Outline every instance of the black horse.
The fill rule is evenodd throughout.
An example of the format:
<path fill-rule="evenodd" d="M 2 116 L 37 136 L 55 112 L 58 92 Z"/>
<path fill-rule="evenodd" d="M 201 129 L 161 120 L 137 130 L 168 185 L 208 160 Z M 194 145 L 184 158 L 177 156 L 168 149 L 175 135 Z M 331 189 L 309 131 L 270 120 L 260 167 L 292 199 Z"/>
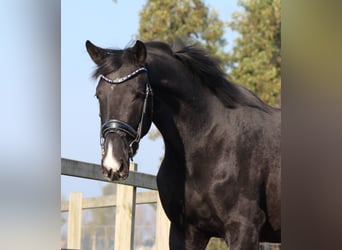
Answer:
<path fill-rule="evenodd" d="M 281 121 L 280 110 L 268 106 L 248 90 L 229 81 L 218 65 L 217 61 L 195 46 L 185 46 L 178 43 L 178 48 L 172 48 L 167 44 L 160 42 L 146 42 L 137 41 L 133 47 L 122 50 L 106 49 L 100 48 L 87 41 L 86 46 L 88 53 L 97 66 L 94 76 L 99 78 L 96 94 L 100 105 L 102 153 L 102 173 L 111 180 L 127 178 L 128 173 L 129 159 L 135 155 L 140 140 L 148 131 L 153 121 L 161 133 L 165 144 L 165 154 L 157 176 L 157 182 L 161 201 L 164 209 L 171 222 L 169 249 L 205 249 L 210 237 L 223 237 L 232 250 L 259 249 L 259 241 L 280 242 L 281 213 L 280 194 L 280 181 L 281 175 L 280 160 L 280 129 Z"/>

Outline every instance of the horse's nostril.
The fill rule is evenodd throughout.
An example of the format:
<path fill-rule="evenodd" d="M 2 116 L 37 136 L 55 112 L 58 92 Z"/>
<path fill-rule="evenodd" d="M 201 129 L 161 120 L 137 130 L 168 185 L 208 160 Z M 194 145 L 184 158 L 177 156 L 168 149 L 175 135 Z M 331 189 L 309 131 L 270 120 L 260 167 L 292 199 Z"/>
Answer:
<path fill-rule="evenodd" d="M 110 168 L 107 172 L 107 176 L 110 178 L 111 178 L 113 170 L 111 169 Z"/>
<path fill-rule="evenodd" d="M 122 160 L 120 160 L 120 165 L 119 172 L 122 172 L 124 169 L 124 161 Z"/>

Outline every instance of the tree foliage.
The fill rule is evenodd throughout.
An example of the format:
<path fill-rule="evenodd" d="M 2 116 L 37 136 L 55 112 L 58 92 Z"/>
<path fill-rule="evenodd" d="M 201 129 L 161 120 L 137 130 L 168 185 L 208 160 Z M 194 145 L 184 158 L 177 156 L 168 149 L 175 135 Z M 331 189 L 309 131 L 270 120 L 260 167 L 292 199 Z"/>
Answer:
<path fill-rule="evenodd" d="M 180 38 L 188 42 L 195 42 L 202 46 L 207 50 L 209 54 L 213 55 L 219 59 L 225 64 L 228 62 L 228 54 L 222 50 L 226 44 L 226 40 L 223 38 L 225 22 L 220 21 L 216 12 L 212 11 L 200 0 L 148 0 L 140 13 L 140 18 L 139 35 L 140 39 L 147 41 L 150 40 L 158 40 L 167 42 L 171 42 L 176 38 Z"/>
<path fill-rule="evenodd" d="M 240 0 L 239 5 L 243 7 L 244 12 L 237 12 L 233 14 L 233 21 L 229 23 L 229 26 L 240 34 L 236 41 L 233 51 L 230 56 L 230 76 L 237 82 L 245 86 L 254 92 L 262 99 L 266 102 L 272 105 L 280 106 L 280 92 L 281 80 L 280 76 L 281 62 L 281 57 L 280 53 L 281 45 L 281 37 L 280 0 Z"/>

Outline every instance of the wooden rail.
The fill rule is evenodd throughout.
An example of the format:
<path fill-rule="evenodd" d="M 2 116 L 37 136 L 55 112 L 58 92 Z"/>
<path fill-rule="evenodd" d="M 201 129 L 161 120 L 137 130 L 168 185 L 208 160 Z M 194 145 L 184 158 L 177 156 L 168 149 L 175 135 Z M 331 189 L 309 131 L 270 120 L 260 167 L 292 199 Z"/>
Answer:
<path fill-rule="evenodd" d="M 61 175 L 71 176 L 101 181 L 113 183 L 107 179 L 102 175 L 100 165 L 73 160 L 62 158 L 61 163 Z M 136 172 L 131 170 L 127 179 L 123 181 L 114 181 L 114 183 L 120 184 L 129 185 L 137 187 L 149 189 L 153 190 L 157 190 L 156 177 L 152 175 Z"/>

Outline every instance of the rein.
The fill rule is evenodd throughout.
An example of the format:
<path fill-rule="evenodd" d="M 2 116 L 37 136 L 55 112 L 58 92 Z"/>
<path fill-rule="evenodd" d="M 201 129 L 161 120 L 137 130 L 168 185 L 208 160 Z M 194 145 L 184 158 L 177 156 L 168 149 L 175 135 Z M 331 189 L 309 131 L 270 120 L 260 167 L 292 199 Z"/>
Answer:
<path fill-rule="evenodd" d="M 141 116 L 137 129 L 135 129 L 129 124 L 123 121 L 118 120 L 114 119 L 109 120 L 103 123 L 101 127 L 101 135 L 100 142 L 102 150 L 102 155 L 105 155 L 104 144 L 106 137 L 109 133 L 123 133 L 130 138 L 129 147 L 129 158 L 132 160 L 137 151 L 141 137 L 142 131 L 143 121 L 147 110 L 147 106 L 148 98 L 153 95 L 152 89 L 150 84 L 147 80 L 146 84 L 145 95 Z M 110 84 L 119 84 L 123 83 L 132 78 L 136 76 L 141 72 L 147 72 L 147 69 L 144 67 L 142 67 L 123 77 L 114 79 L 110 79 L 104 76 L 105 75 L 100 75 L 100 78 Z"/>

